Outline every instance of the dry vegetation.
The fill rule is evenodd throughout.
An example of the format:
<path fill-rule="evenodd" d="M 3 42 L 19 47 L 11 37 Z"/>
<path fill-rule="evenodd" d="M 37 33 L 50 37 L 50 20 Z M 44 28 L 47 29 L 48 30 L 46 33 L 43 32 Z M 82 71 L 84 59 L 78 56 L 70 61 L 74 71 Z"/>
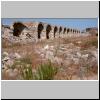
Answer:
<path fill-rule="evenodd" d="M 93 52 L 97 50 L 98 48 L 98 37 L 96 36 L 90 36 L 86 37 L 82 37 L 64 38 L 60 38 L 52 40 L 43 40 L 36 43 L 30 43 L 25 45 L 23 44 L 11 44 L 7 42 L 9 41 L 3 40 L 2 41 L 2 52 L 6 52 L 9 54 L 17 53 L 22 57 L 18 59 L 14 59 L 13 64 L 11 65 L 6 65 L 6 67 L 2 69 L 2 79 L 14 79 L 23 80 L 21 79 L 28 80 L 76 80 L 85 79 L 92 80 L 90 79 L 96 80 L 98 77 L 98 66 L 96 58 L 93 58 L 92 60 L 92 56 L 91 52 L 93 51 Z M 46 46 L 50 46 L 46 49 L 45 48 Z M 78 55 L 77 58 L 75 58 L 76 54 Z M 50 50 L 49 47 L 52 47 Z M 71 54 L 72 52 L 72 56 Z M 75 59 L 75 63 L 74 61 Z"/>

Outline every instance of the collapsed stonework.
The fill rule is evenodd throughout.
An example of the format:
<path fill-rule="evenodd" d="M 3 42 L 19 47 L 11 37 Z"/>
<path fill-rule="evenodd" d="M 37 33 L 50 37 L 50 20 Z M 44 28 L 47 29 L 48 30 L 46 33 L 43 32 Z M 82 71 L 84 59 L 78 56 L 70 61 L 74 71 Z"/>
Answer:
<path fill-rule="evenodd" d="M 25 39 L 30 39 L 36 41 L 40 40 L 41 39 L 52 39 L 60 37 L 73 36 L 79 36 L 81 33 L 81 31 L 77 29 L 74 29 L 61 26 L 53 25 L 47 23 L 39 22 L 29 22 L 23 23 L 25 22 L 21 23 L 23 22 L 14 22 L 10 27 L 11 30 L 13 30 L 13 33 L 12 33 L 15 38 L 26 41 Z"/>
<path fill-rule="evenodd" d="M 48 38 L 52 37 L 53 34 L 53 37 L 57 37 L 58 35 L 61 36 L 63 34 L 74 34 L 72 33 L 77 34 L 81 33 L 80 32 L 80 30 L 68 28 L 61 26 L 56 26 L 41 22 L 31 22 L 27 23 L 29 22 L 25 23 L 21 23 L 17 22 L 13 24 L 14 32 L 17 32 L 17 36 L 20 32 L 21 35 L 21 31 L 25 29 L 26 28 L 31 31 L 33 31 L 34 34 L 36 34 L 38 39 L 44 38 L 45 35 L 45 38 L 50 39 Z"/>

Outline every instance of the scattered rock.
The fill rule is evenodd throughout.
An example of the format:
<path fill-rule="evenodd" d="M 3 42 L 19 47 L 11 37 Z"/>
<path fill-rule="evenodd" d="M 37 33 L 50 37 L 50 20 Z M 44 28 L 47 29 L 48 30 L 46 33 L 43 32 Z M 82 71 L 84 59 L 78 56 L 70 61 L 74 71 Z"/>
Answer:
<path fill-rule="evenodd" d="M 73 58 L 73 60 L 75 64 L 79 64 L 79 58 Z"/>
<path fill-rule="evenodd" d="M 54 62 L 55 62 L 60 65 L 61 65 L 63 61 L 62 58 L 56 57 L 54 57 Z"/>
<path fill-rule="evenodd" d="M 22 57 L 17 53 L 15 53 L 14 56 L 16 59 L 20 59 Z"/>
<path fill-rule="evenodd" d="M 10 58 L 9 57 L 5 57 L 1 60 L 7 62 Z"/>
<path fill-rule="evenodd" d="M 44 54 L 40 54 L 41 58 L 45 58 L 45 55 Z"/>
<path fill-rule="evenodd" d="M 47 51 L 46 54 L 45 58 L 48 59 L 52 60 L 51 61 L 51 63 L 54 59 L 54 55 L 53 52 L 49 51 Z"/>
<path fill-rule="evenodd" d="M 8 56 L 8 53 L 7 52 L 3 52 L 4 57 L 5 56 Z"/>
<path fill-rule="evenodd" d="M 83 59 L 87 59 L 89 55 L 87 54 L 83 55 L 82 56 Z"/>
<path fill-rule="evenodd" d="M 83 42 L 79 41 L 76 43 L 80 44 Z"/>
<path fill-rule="evenodd" d="M 80 52 L 77 52 L 77 56 L 80 57 L 82 56 Z"/>
<path fill-rule="evenodd" d="M 14 63 L 14 62 L 16 59 L 20 59 L 22 57 L 17 53 L 12 53 L 8 54 L 7 52 L 3 52 L 4 55 L 5 53 L 5 55 L 2 60 L 2 68 L 6 69 L 4 68 L 8 67 L 7 68 L 9 67 L 10 69 Z"/>

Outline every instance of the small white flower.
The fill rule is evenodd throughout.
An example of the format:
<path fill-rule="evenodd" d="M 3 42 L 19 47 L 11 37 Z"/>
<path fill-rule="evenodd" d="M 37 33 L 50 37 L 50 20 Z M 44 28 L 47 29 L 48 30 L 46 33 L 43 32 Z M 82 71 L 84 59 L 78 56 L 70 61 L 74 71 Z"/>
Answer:
<path fill-rule="evenodd" d="M 77 52 L 77 56 L 80 57 L 81 57 L 81 53 Z"/>
<path fill-rule="evenodd" d="M 27 68 L 30 67 L 30 64 L 27 64 L 26 66 Z"/>
<path fill-rule="evenodd" d="M 47 45 L 43 48 L 45 49 L 49 49 L 49 46 Z"/>
<path fill-rule="evenodd" d="M 30 69 L 26 69 L 27 73 L 29 70 Z"/>
<path fill-rule="evenodd" d="M 82 55 L 82 58 L 86 59 L 87 57 L 88 59 L 88 54 L 84 55 Z"/>

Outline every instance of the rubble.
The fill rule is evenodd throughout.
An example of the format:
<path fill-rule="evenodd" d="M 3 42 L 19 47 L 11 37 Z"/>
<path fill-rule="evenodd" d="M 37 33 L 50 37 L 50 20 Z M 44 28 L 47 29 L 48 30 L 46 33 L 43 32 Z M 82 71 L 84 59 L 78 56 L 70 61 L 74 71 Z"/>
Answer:
<path fill-rule="evenodd" d="M 27 29 L 25 28 L 17 34 L 17 36 L 13 35 L 15 34 L 13 30 L 9 28 L 10 29 L 5 29 L 3 30 L 2 39 L 8 40 L 8 44 L 9 43 L 12 45 L 8 47 L 10 48 L 2 48 L 4 49 L 2 53 L 2 67 L 3 71 L 7 74 L 5 75 L 9 76 L 11 79 L 18 75 L 18 70 L 17 68 L 13 68 L 13 65 L 15 60 L 19 60 L 27 55 L 32 56 L 32 67 L 36 67 L 38 67 L 34 64 L 39 62 L 39 64 L 42 63 L 47 62 L 49 59 L 53 64 L 58 65 L 60 71 L 58 72 L 65 76 L 66 78 L 67 79 L 68 79 L 66 76 L 70 73 L 71 74 L 75 73 L 73 74 L 79 73 L 76 75 L 80 75 L 81 79 L 82 77 L 81 73 L 83 75 L 86 70 L 87 66 L 91 67 L 97 67 L 98 61 L 98 51 L 96 47 L 92 48 L 89 48 L 85 50 L 83 49 L 81 49 L 81 45 L 84 41 L 77 39 L 77 41 L 75 41 L 75 44 L 72 40 L 71 42 L 69 41 L 67 42 L 66 40 L 62 41 L 61 41 L 66 34 L 66 37 L 69 36 L 68 38 L 72 39 L 73 41 L 73 38 L 71 38 L 73 35 L 70 31 L 69 34 L 65 32 L 65 35 L 63 34 L 63 37 L 61 34 L 64 32 L 61 32 L 60 36 L 59 36 L 58 31 L 55 36 L 55 39 L 53 39 L 53 30 L 51 30 L 51 26 L 49 24 L 50 30 L 49 29 L 46 31 L 45 27 L 47 24 L 40 24 L 41 27 L 40 30 L 37 26 L 37 23 L 35 28 L 35 30 L 32 23 L 29 29 L 29 26 Z M 17 51 L 17 47 L 14 48 L 12 44 L 16 44 L 17 43 L 23 44 L 21 45 L 19 47 Z M 31 42 L 33 43 L 28 45 L 30 46 L 27 47 L 27 45 L 22 45 L 24 44 L 28 44 L 29 42 Z M 74 34 L 74 38 L 78 38 L 76 37 L 81 35 Z M 82 34 L 82 38 L 87 38 L 86 35 Z M 35 68 L 33 68 L 32 71 L 34 72 L 36 71 Z M 49 34 L 49 30 L 52 34 L 48 35 Z M 48 32 L 48 34 L 43 34 L 41 33 L 45 33 Z M 41 28 L 45 28 L 43 30 L 42 31 Z M 20 68 L 22 67 L 20 66 L 16 66 Z M 43 42 L 42 39 L 45 39 Z M 56 36 L 57 36 L 58 36 L 57 39 Z M 42 26 L 44 25 L 44 27 Z M 39 33 L 40 31 L 40 35 Z M 52 40 L 51 38 L 52 36 Z M 26 47 L 26 51 L 25 49 Z M 54 30 L 54 27 L 53 28 Z M 30 29 L 32 30 L 29 30 Z M 31 49 L 28 49 L 29 48 Z M 16 50 L 13 50 L 14 49 Z"/>
<path fill-rule="evenodd" d="M 14 56 L 16 59 L 20 59 L 22 57 L 17 53 L 15 53 Z"/>
<path fill-rule="evenodd" d="M 6 69 L 4 68 L 8 67 L 11 68 L 14 63 L 14 62 L 16 59 L 20 59 L 22 57 L 17 53 L 12 53 L 8 54 L 7 52 L 3 52 L 2 64 L 2 68 Z"/>
<path fill-rule="evenodd" d="M 72 43 L 70 43 L 65 45 L 63 44 L 59 45 L 59 47 L 52 45 L 48 45 L 44 46 L 43 50 L 42 48 L 40 48 L 37 50 L 36 50 L 38 54 L 40 54 L 42 58 L 47 60 L 47 59 L 51 60 L 52 63 L 56 63 L 61 66 L 62 64 L 64 64 L 62 65 L 67 67 L 71 65 L 72 64 L 79 65 L 83 65 L 87 63 L 87 64 L 91 63 L 91 66 L 96 63 L 97 56 L 96 52 L 90 52 L 93 50 L 85 50 L 81 51 L 80 47 L 76 46 Z M 73 48 L 75 49 L 72 49 Z"/>

